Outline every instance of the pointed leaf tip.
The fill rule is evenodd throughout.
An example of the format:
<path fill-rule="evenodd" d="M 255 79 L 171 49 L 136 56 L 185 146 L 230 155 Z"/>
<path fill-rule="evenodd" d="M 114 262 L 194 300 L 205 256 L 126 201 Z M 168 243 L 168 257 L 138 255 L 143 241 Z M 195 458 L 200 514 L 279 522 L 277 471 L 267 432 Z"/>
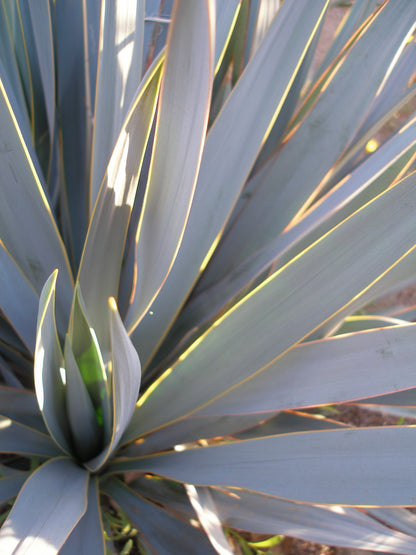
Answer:
<path fill-rule="evenodd" d="M 113 312 L 117 311 L 117 305 L 115 300 L 114 297 L 110 297 L 108 301 L 110 310 Z"/>

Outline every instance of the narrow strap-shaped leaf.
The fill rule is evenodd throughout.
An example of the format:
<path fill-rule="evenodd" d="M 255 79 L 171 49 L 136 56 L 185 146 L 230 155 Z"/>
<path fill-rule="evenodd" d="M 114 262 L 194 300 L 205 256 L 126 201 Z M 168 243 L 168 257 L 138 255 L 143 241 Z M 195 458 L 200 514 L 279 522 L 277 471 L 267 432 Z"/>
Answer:
<path fill-rule="evenodd" d="M 32 354 L 34 350 L 36 338 L 36 320 L 38 305 L 38 296 L 29 282 L 5 248 L 0 239 L 0 306 L 2 311 L 26 346 Z"/>
<path fill-rule="evenodd" d="M 247 412 L 280 410 L 330 404 L 357 399 L 414 387 L 416 383 L 412 361 L 416 355 L 416 324 L 409 324 L 348 335 L 302 344 L 292 349 L 251 379 L 202 409 L 202 414 L 210 415 L 219 414 L 238 414 L 243 410 Z"/>
<path fill-rule="evenodd" d="M 59 148 L 58 125 L 56 117 L 56 85 L 54 44 L 53 17 L 49 0 L 41 0 L 34 9 L 33 3 L 27 2 L 27 10 L 33 32 L 34 50 L 36 54 L 41 91 L 45 107 L 47 124 L 44 123 L 39 135 L 37 151 L 43 154 L 43 167 L 50 197 L 55 200 L 58 193 L 59 181 Z M 32 74 L 36 72 L 37 68 L 32 70 Z M 45 141 L 47 136 L 50 142 Z"/>
<path fill-rule="evenodd" d="M 14 48 L 19 67 L 22 83 L 24 87 L 30 117 L 32 141 L 44 175 L 46 175 L 49 161 L 48 129 L 47 112 L 46 114 L 44 91 L 40 66 L 39 51 L 37 47 L 35 36 L 35 28 L 32 21 L 28 0 L 19 0 L 12 9 L 14 13 L 9 24 L 13 25 L 12 20 L 14 20 L 13 37 Z M 43 23 L 48 25 L 48 15 Z M 45 5 L 40 9 L 44 12 Z M 50 35 L 50 30 L 46 32 Z"/>
<path fill-rule="evenodd" d="M 321 338 L 333 334 L 348 316 L 355 313 L 374 300 L 399 289 L 407 286 L 414 278 L 414 270 L 416 263 L 416 251 L 412 251 L 395 265 L 391 270 L 382 276 L 359 296 L 351 301 L 352 302 L 327 321 L 311 335 L 311 339 Z"/>
<path fill-rule="evenodd" d="M 412 411 L 416 406 L 416 388 L 406 390 L 397 392 L 385 395 L 382 395 L 365 399 L 359 404 L 364 404 L 369 405 L 370 408 L 376 405 L 383 407 L 384 406 L 408 408 Z"/>
<path fill-rule="evenodd" d="M 60 117 L 62 172 L 61 178 L 62 182 L 61 208 L 66 244 L 76 267 L 81 256 L 89 221 L 89 211 L 86 204 L 86 189 L 90 174 L 91 145 L 92 141 L 93 111 L 97 54 L 99 43 L 99 18 L 101 3 L 93 0 L 87 0 L 74 4 L 70 2 L 58 2 L 54 4 L 55 11 L 56 53 L 56 72 L 59 85 L 57 99 Z"/>
<path fill-rule="evenodd" d="M 97 415 L 104 429 L 104 433 L 108 437 L 109 431 L 111 427 L 111 421 L 109 401 L 109 391 L 108 378 L 103 357 L 107 357 L 107 353 L 102 353 L 93 328 L 89 321 L 89 316 L 86 312 L 79 285 L 77 284 L 75 291 L 70 323 L 69 338 L 70 348 L 73 354 L 78 368 L 87 391 Z M 68 355 L 71 360 L 71 353 L 68 345 Z M 72 360 L 68 362 L 72 366 Z"/>
<path fill-rule="evenodd" d="M 413 553 L 415 542 L 410 530 L 407 532 L 409 536 L 393 530 L 370 517 L 361 510 L 348 507 L 326 507 L 290 501 L 251 491 L 233 488 L 208 488 L 215 503 L 216 509 L 221 521 L 225 526 L 267 535 L 280 534 L 302 538 L 308 541 L 360 549 L 364 548 L 391 553 Z M 178 482 L 144 476 L 130 483 L 130 487 L 156 502 L 165 504 L 186 515 L 191 513 L 184 489 Z M 403 509 L 378 509 L 379 517 L 385 511 L 399 511 Z"/>
<path fill-rule="evenodd" d="M 50 457 L 62 455 L 62 452 L 47 434 L 39 432 L 32 428 L 23 425 L 13 421 L 8 418 L 0 417 L 0 450 L 4 453 L 17 453 L 30 456 Z"/>
<path fill-rule="evenodd" d="M 305 119 L 290 139 L 284 144 L 254 195 L 248 199 L 227 235 L 222 253 L 217 255 L 210 271 L 215 273 L 218 279 L 256 250 L 281 233 L 298 213 L 310 205 L 322 187 L 322 181 L 354 135 L 371 104 L 373 98 L 391 69 L 391 65 L 414 27 L 416 16 L 416 6 L 412 1 L 397 4 L 390 2 L 384 5 L 371 25 L 353 47 Z M 379 56 L 376 48 L 383 39 L 383 55 Z M 367 75 L 371 66 L 371 80 Z M 361 64 L 364 55 L 366 63 Z"/>
<path fill-rule="evenodd" d="M 8 363 L 0 354 L 0 374 L 6 386 L 11 387 L 22 388 L 22 384 L 15 374 L 15 373 L 11 368 L 9 361 Z"/>
<path fill-rule="evenodd" d="M 102 431 L 97 420 L 97 415 L 80 372 L 67 335 L 65 343 L 65 354 L 66 386 L 65 390 L 66 396 L 66 407 L 70 426 L 74 443 L 74 447 L 79 458 L 84 461 L 89 459 L 96 455 L 102 443 L 103 435 Z"/>
<path fill-rule="evenodd" d="M 144 12 L 145 4 L 144 0 L 136 0 L 126 4 L 123 0 L 119 1 L 102 1 L 101 14 L 101 27 L 97 81 L 94 115 L 94 127 L 90 192 L 91 196 L 90 209 L 94 207 L 106 169 L 124 121 L 140 83 L 142 71 L 144 20 Z"/>
<path fill-rule="evenodd" d="M 392 529 L 369 517 L 362 511 L 346 507 L 341 509 L 297 503 L 248 491 L 212 488 L 211 494 L 215 502 L 218 513 L 224 525 L 263 534 L 281 534 L 301 538 L 307 541 L 332 545 L 347 547 L 360 550 L 365 549 L 393 553 L 410 553 L 414 551 L 416 546 L 415 539 Z M 383 521 L 381 514 L 387 509 L 380 509 L 380 517 Z"/>
<path fill-rule="evenodd" d="M 346 156 L 352 155 L 349 153 L 357 153 L 361 150 L 368 140 L 374 137 L 375 133 L 379 130 L 403 107 L 416 95 L 416 89 L 412 81 L 416 57 L 416 45 L 415 41 L 411 41 L 404 50 L 397 63 L 393 68 L 382 88 L 375 99 L 370 111 L 355 137 L 353 143 Z"/>
<path fill-rule="evenodd" d="M 210 285 L 210 276 L 202 277 L 199 287 L 201 291 L 185 307 L 176 323 L 172 333 L 171 342 L 178 346 L 178 337 L 183 337 L 189 330 L 205 323 L 229 303 L 238 300 L 238 295 L 273 264 L 281 267 L 367 202 L 386 189 L 409 162 L 416 152 L 416 123 L 399 132 L 359 166 L 343 181 L 312 207 L 297 224 L 275 238 L 231 270 L 221 281 Z M 262 181 L 267 165 L 256 174 L 248 185 L 254 189 Z"/>
<path fill-rule="evenodd" d="M 213 500 L 210 492 L 208 488 L 196 488 L 195 486 L 187 484 L 185 487 L 190 501 L 204 530 L 216 551 L 221 555 L 232 555 L 231 547 L 225 535 Z"/>
<path fill-rule="evenodd" d="M 143 67 L 147 69 L 164 48 L 166 44 L 168 28 L 171 20 L 172 4 L 172 0 L 168 2 L 160 0 L 146 0 L 145 5 L 145 17 L 143 59 Z"/>
<path fill-rule="evenodd" d="M 42 0 L 36 3 L 36 9 L 32 3 L 28 1 L 28 8 L 32 25 L 37 57 L 40 71 L 40 76 L 42 84 L 49 130 L 49 134 L 52 141 L 55 130 L 55 68 L 53 46 L 52 18 L 51 15 L 50 4 L 48 0 Z"/>
<path fill-rule="evenodd" d="M 20 423 L 34 428 L 42 432 L 47 432 L 43 422 L 35 395 L 30 391 L 23 389 L 17 389 L 9 387 L 0 386 L 0 412 L 2 416 L 6 416 Z"/>
<path fill-rule="evenodd" d="M 208 121 L 214 65 L 214 45 L 215 5 L 212 0 L 182 0 L 175 3 L 170 28 L 161 89 L 161 96 L 156 125 L 152 157 L 143 208 L 136 237 L 137 282 L 127 319 L 130 330 L 141 319 L 165 280 L 178 251 L 188 217 L 196 183 Z"/>
<path fill-rule="evenodd" d="M 280 7 L 280 0 L 273 0 L 269 2 L 264 2 L 260 1 L 258 5 L 253 33 L 250 42 L 246 43 L 247 56 L 251 57 L 257 49 L 274 17 Z"/>
<path fill-rule="evenodd" d="M 387 316 L 377 316 L 362 314 L 364 315 L 354 315 L 346 318 L 344 322 L 336 331 L 336 336 L 344 334 L 353 333 L 359 331 L 372 330 L 378 328 L 397 326 L 407 324 L 409 321 L 404 320 Z"/>
<path fill-rule="evenodd" d="M 289 434 L 187 450 L 111 463 L 109 469 L 112 473 L 130 470 L 149 472 L 186 483 L 197 485 L 230 486 L 252 490 L 282 498 L 310 503 L 365 506 L 416 506 L 414 467 L 415 448 L 414 444 L 415 430 L 412 426 L 345 429 Z"/>
<path fill-rule="evenodd" d="M 86 465 L 92 470 L 98 470 L 108 459 L 117 446 L 124 432 L 130 421 L 135 408 L 140 388 L 141 370 L 139 357 L 130 339 L 118 313 L 117 306 L 114 298 L 109 298 L 109 305 L 110 334 L 111 342 L 111 352 L 110 371 L 112 382 L 112 430 L 111 439 L 106 447 L 100 455 Z"/>
<path fill-rule="evenodd" d="M 54 459 L 40 467 L 25 483 L 13 507 L 0 532 L 0 550 L 4 553 L 41 553 L 45 555 L 53 555 L 58 553 L 60 548 L 85 512 L 87 505 L 88 472 L 66 458 Z M 33 510 L 28 511 L 28 507 L 32 506 Z"/>
<path fill-rule="evenodd" d="M 121 130 L 112 155 L 110 159 L 92 217 L 80 265 L 78 277 L 90 321 L 97 335 L 100 346 L 104 353 L 110 351 L 107 309 L 108 297 L 117 297 L 121 265 L 129 221 L 136 193 L 139 175 L 154 115 L 160 80 L 163 57 L 160 55 L 144 79 Z"/>
<path fill-rule="evenodd" d="M 351 7 L 347 16 L 342 21 L 339 29 L 336 34 L 317 71 L 313 79 L 316 80 L 334 60 L 356 30 L 368 17 L 372 15 L 377 5 L 377 0 L 357 0 Z"/>
<path fill-rule="evenodd" d="M 20 349 L 18 345 L 18 338 L 13 338 L 13 334 L 7 334 L 7 330 L 5 334 L 13 339 L 11 345 L 7 340 L 4 342 L 0 340 L 0 345 L 1 355 L 7 360 L 6 367 L 10 369 L 12 365 L 14 369 L 16 383 L 8 383 L 13 387 L 21 387 L 21 384 L 19 380 L 27 380 L 33 378 L 33 361 L 28 360 L 24 350 Z M 3 339 L 5 330 L 1 330 L 2 339 Z"/>
<path fill-rule="evenodd" d="M 198 546 L 198 553 L 204 555 L 215 553 L 208 540 L 199 530 L 188 523 L 176 518 L 161 508 L 151 503 L 136 493 L 123 483 L 113 478 L 102 484 L 101 490 L 117 502 L 128 515 L 150 546 L 160 555 L 171 555 L 172 553 L 195 554 L 195 546 Z"/>
<path fill-rule="evenodd" d="M 276 118 L 325 10 L 327 2 L 319 0 L 314 2 L 284 2 L 262 43 L 211 128 L 206 140 L 195 194 L 184 237 L 174 265 L 152 308 L 152 314 L 147 315 L 133 336 L 135 344 L 141 346 L 142 364 L 146 362 L 165 333 L 206 263 L 245 182 L 270 126 Z M 244 137 L 243 141 L 234 138 Z M 270 95 L 271 88 L 275 94 Z"/>
<path fill-rule="evenodd" d="M 8 95 L 0 76 L 0 142 L 3 146 L 0 152 L 0 170 L 2 178 L 2 185 L 0 189 L 0 238 L 4 246 L 38 294 L 40 293 L 44 283 L 55 268 L 60 268 L 60 277 L 57 313 L 60 323 L 68 316 L 73 286 L 72 276 L 65 250 L 54 220 L 39 177 L 33 164 L 8 98 Z"/>
<path fill-rule="evenodd" d="M 254 439 L 281 434 L 301 432 L 311 432 L 319 430 L 325 430 L 346 427 L 347 425 L 329 418 L 322 418 L 320 414 L 314 415 L 290 410 L 292 411 L 283 411 L 265 421 L 246 430 L 232 434 L 233 438 L 238 439 Z"/>
<path fill-rule="evenodd" d="M 36 394 L 40 409 L 46 425 L 52 437 L 65 452 L 70 453 L 70 438 L 65 405 L 65 393 L 60 370 L 63 366 L 63 357 L 57 333 L 55 321 L 55 298 L 57 271 L 55 271 L 47 281 L 42 291 L 39 306 L 37 338 L 36 342 L 34 366 L 34 377 Z"/>
<path fill-rule="evenodd" d="M 0 477 L 0 501 L 2 504 L 12 498 L 16 496 L 24 483 L 29 476 L 30 472 L 19 472 L 9 475 Z"/>
<path fill-rule="evenodd" d="M 0 313 L 0 342 L 8 344 L 11 347 L 17 352 L 19 352 L 23 355 L 25 353 L 26 349 L 24 344 L 10 325 L 3 313 Z"/>
<path fill-rule="evenodd" d="M 223 415 L 207 416 L 193 416 L 167 426 L 140 440 L 123 450 L 123 456 L 134 457 L 174 447 L 174 446 L 222 436 L 232 435 L 253 426 L 270 417 L 269 413 L 262 412 L 255 414 Z"/>
<path fill-rule="evenodd" d="M 261 370 L 355 299 L 415 248 L 412 216 L 416 199 L 415 173 L 366 205 L 269 278 L 228 312 L 183 354 L 173 369 L 168 371 L 149 395 L 143 397 L 141 406 L 137 409 L 126 437 L 136 432 L 136 436 L 196 410 Z M 354 279 L 344 280 L 336 279 L 346 268 Z M 379 237 L 388 235 L 389 241 L 379 241 Z M 390 218 L 384 218 L 385 210 L 389 210 Z M 364 256 L 367 261 L 365 267 L 361 262 Z"/>
<path fill-rule="evenodd" d="M 99 494 L 98 483 L 97 478 L 90 477 L 88 491 L 88 501 L 87 510 L 62 547 L 59 552 L 60 555 L 74 555 L 75 553 L 79 555 L 106 555 L 104 540 L 104 531 L 101 518 Z"/>
<path fill-rule="evenodd" d="M 18 106 L 19 115 L 18 120 L 23 128 L 28 130 L 24 135 L 27 143 L 30 139 L 30 128 L 22 84 L 14 48 L 12 23 L 8 15 L 8 9 L 3 1 L 0 7 L 1 12 L 0 23 L 0 59 L 5 68 L 2 72 L 10 82 L 10 87 L 6 87 L 8 90 L 13 89 L 13 95 L 16 100 L 17 107 L 15 107 L 15 112 Z"/>
<path fill-rule="evenodd" d="M 416 536 L 416 518 L 414 514 L 407 509 L 401 508 L 373 508 L 368 511 L 370 515 L 374 516 L 390 526 L 405 533 L 411 535 L 414 539 Z"/>
<path fill-rule="evenodd" d="M 216 16 L 215 51 L 215 72 L 217 72 L 218 68 L 222 61 L 225 51 L 230 39 L 237 15 L 241 7 L 241 0 L 217 0 L 216 7 Z"/>

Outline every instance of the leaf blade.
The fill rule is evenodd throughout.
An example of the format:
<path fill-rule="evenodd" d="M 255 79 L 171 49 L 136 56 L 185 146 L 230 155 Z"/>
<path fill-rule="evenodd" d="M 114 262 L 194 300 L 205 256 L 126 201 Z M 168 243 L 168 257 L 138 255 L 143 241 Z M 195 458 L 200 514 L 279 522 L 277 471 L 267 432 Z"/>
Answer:
<path fill-rule="evenodd" d="M 416 500 L 413 468 L 414 450 L 413 442 L 414 430 L 412 426 L 342 429 L 288 434 L 162 454 L 112 463 L 109 468 L 110 473 L 131 470 L 148 472 L 193 485 L 229 486 L 248 489 L 285 499 L 309 503 L 362 506 L 416 506 Z"/>
<path fill-rule="evenodd" d="M 187 0 L 175 3 L 169 34 L 165 65 L 162 79 L 160 104 L 156 124 L 152 158 L 142 212 L 136 236 L 136 255 L 137 275 L 136 286 L 127 317 L 129 329 L 135 327 L 163 284 L 177 254 L 189 213 L 196 182 L 208 120 L 214 59 L 214 3 L 210 0 L 196 3 Z"/>
<path fill-rule="evenodd" d="M 35 352 L 34 371 L 35 390 L 40 409 L 46 425 L 52 437 L 66 453 L 70 453 L 70 435 L 66 415 L 64 386 L 60 374 L 60 369 L 63 365 L 63 357 L 56 328 L 54 311 L 57 271 L 55 271 L 47 281 L 42 291 L 39 305 L 38 328 Z"/>
<path fill-rule="evenodd" d="M 137 182 L 153 120 L 160 81 L 160 75 L 163 59 L 161 55 L 149 70 L 137 93 L 132 106 L 124 122 L 108 165 L 92 217 L 84 247 L 79 269 L 78 278 L 89 318 L 98 338 L 101 349 L 105 352 L 109 350 L 109 336 L 107 322 L 107 307 L 108 297 L 117 297 L 121 265 L 126 235 L 137 187 Z"/>
<path fill-rule="evenodd" d="M 86 491 L 88 484 L 88 473 L 76 465 L 71 460 L 62 458 L 52 460 L 40 467 L 26 482 L 0 532 L 0 547 L 4 552 L 13 553 L 24 552 L 29 549 L 49 555 L 56 554 L 73 528 L 83 515 L 86 509 Z M 36 505 L 37 511 L 28 512 L 26 507 Z"/>
<path fill-rule="evenodd" d="M 234 89 L 207 136 L 196 189 L 192 206 L 182 243 L 173 267 L 162 289 L 152 306 L 152 314 L 146 315 L 142 326 L 138 326 L 132 336 L 136 344 L 141 346 L 142 364 L 147 361 L 178 311 L 203 268 L 222 230 L 253 163 L 270 124 L 282 104 L 302 58 L 324 12 L 327 3 L 323 0 L 318 2 L 284 3 L 273 23 L 265 40 Z M 248 138 L 244 141 L 234 141 L 233 136 Z M 271 98 L 270 91 L 271 87 L 275 92 L 275 98 Z M 253 88 L 257 88 L 257 94 L 253 96 Z M 291 47 L 287 50 L 288 36 Z M 277 56 L 276 52 L 281 52 L 283 56 Z"/>
<path fill-rule="evenodd" d="M 104 531 L 101 517 L 99 499 L 99 489 L 96 477 L 90 477 L 88 489 L 88 498 L 86 511 L 58 553 L 62 555 L 72 555 L 76 553 L 80 555 L 105 555 L 104 536 Z"/>
<path fill-rule="evenodd" d="M 85 465 L 90 469 L 95 471 L 102 467 L 116 448 L 129 422 L 134 411 L 140 388 L 141 372 L 140 361 L 137 353 L 120 318 L 114 298 L 109 298 L 109 305 L 110 334 L 111 342 L 111 369 L 112 391 L 112 424 L 111 437 L 102 453 L 90 461 Z"/>
<path fill-rule="evenodd" d="M 172 371 L 167 371 L 150 394 L 143 397 L 126 435 L 127 440 L 137 431 L 136 436 L 195 411 L 263 368 L 309 334 L 336 313 L 341 311 L 386 274 L 401 260 L 406 258 L 415 248 L 410 216 L 415 200 L 405 199 L 409 194 L 413 198 L 413 184 L 416 177 L 414 174 L 393 187 L 362 208 L 269 278 L 222 317 L 181 356 Z M 334 275 L 341 275 L 346 266 L 355 280 L 345 282 L 334 279 Z M 385 221 L 381 215 L 387 209 L 398 217 Z M 361 256 L 366 256 L 368 266 L 362 267 Z M 178 401 L 174 406 L 168 401 L 173 395 Z M 379 242 L 381 236 L 389 236 L 389 242 Z M 392 247 L 395 235 L 398 247 Z M 398 203 L 393 208 L 393 197 Z M 319 301 L 325 295 L 326 303 Z"/>
<path fill-rule="evenodd" d="M 415 6 L 409 2 L 412 13 L 406 11 L 406 17 L 399 7 L 390 3 L 383 6 L 368 29 L 356 43 L 310 112 L 290 139 L 286 142 L 254 195 L 249 198 L 235 220 L 225 242 L 228 248 L 216 256 L 215 265 L 211 265 L 211 271 L 222 277 L 245 257 L 264 245 L 284 230 L 295 216 L 309 207 L 322 188 L 326 175 L 330 173 L 333 165 L 349 143 L 397 55 L 412 30 L 416 16 Z M 376 55 L 377 45 L 388 34 L 389 41 L 385 43 L 382 57 Z M 395 22 L 394 33 L 388 33 L 393 20 Z M 369 66 L 374 78 L 368 79 Z M 343 100 L 343 94 L 348 94 L 348 100 Z M 341 111 L 337 108 L 341 105 L 346 107 Z M 355 91 L 352 96 L 345 91 Z M 253 223 L 257 226 L 253 234 Z M 365 64 L 355 60 L 365 60 Z M 302 164 L 297 163 L 302 159 Z"/>
<path fill-rule="evenodd" d="M 309 342 L 296 346 L 257 375 L 204 408 L 200 413 L 207 415 L 240 413 L 242 405 L 247 413 L 260 410 L 271 411 L 332 404 L 345 401 L 375 396 L 397 390 L 413 388 L 415 384 L 415 378 L 411 362 L 415 356 L 413 352 L 415 341 L 416 327 L 412 324 L 364 332 L 313 342 Z"/>
<path fill-rule="evenodd" d="M 103 2 L 101 12 L 101 29 L 96 94 L 92 154 L 91 181 L 90 185 L 91 207 L 95 204 L 106 169 L 109 160 L 123 124 L 141 79 L 145 4 L 144 0 L 137 0 L 126 5 L 124 2 Z"/>

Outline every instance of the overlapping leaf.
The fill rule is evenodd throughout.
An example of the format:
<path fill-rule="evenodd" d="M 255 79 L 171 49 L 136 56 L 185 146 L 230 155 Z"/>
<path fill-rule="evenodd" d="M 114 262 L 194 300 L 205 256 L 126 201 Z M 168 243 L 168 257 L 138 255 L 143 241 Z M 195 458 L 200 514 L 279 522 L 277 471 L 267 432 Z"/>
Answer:
<path fill-rule="evenodd" d="M 345 429 L 288 434 L 163 454 L 110 463 L 109 472 L 119 472 L 132 470 L 152 473 L 183 482 L 197 485 L 230 486 L 252 490 L 281 498 L 318 504 L 325 504 L 365 506 L 416 506 L 416 487 L 413 465 L 415 453 L 414 441 L 415 429 L 411 426 Z"/>
<path fill-rule="evenodd" d="M 272 276 L 221 318 L 181 357 L 173 370 L 169 370 L 154 390 L 137 410 L 127 434 L 131 438 L 195 411 L 250 377 L 273 361 L 362 293 L 415 247 L 411 217 L 415 205 L 414 174 L 369 203 Z M 347 267 L 354 280 L 340 280 L 336 277 L 341 275 Z M 389 243 L 378 242 L 378 237 L 388 234 Z M 388 208 L 392 217 L 388 221 L 382 216 Z M 368 263 L 364 268 L 360 261 L 364 255 Z M 168 402 L 173 397 L 178 401 L 174 404 Z M 187 383 L 186 393 L 182 386 Z"/>
<path fill-rule="evenodd" d="M 68 459 L 60 458 L 52 460 L 41 467 L 27 480 L 16 501 L 0 532 L 0 548 L 3 553 L 36 552 L 51 555 L 56 554 L 86 510 L 88 481 L 88 473 Z M 28 511 L 28 507 L 36 507 L 36 510 Z"/>
<path fill-rule="evenodd" d="M 112 155 L 110 159 L 92 217 L 81 260 L 78 277 L 88 316 L 97 335 L 103 353 L 109 352 L 109 337 L 107 313 L 107 298 L 117 296 L 123 253 L 127 230 L 136 193 L 138 179 L 153 119 L 158 92 L 162 59 L 160 56 L 146 75 L 135 97 L 134 102 L 124 122 Z"/>
<path fill-rule="evenodd" d="M 416 15 L 416 6 L 411 2 L 399 4 L 388 2 L 375 18 L 371 25 L 353 47 L 321 94 L 309 113 L 290 139 L 285 144 L 257 188 L 255 194 L 248 198 L 220 250 L 216 252 L 215 262 L 210 271 L 218 279 L 256 250 L 275 237 L 285 229 L 297 213 L 309 206 L 322 187 L 321 182 L 330 171 L 331 167 L 346 148 L 370 106 L 375 95 L 391 69 L 391 65 L 415 25 Z M 379 41 L 383 39 L 383 56 L 378 50 Z M 372 79 L 366 78 L 370 67 Z"/>
<path fill-rule="evenodd" d="M 140 346 L 143 365 L 165 333 L 207 260 L 207 255 L 211 254 L 229 213 L 237 199 L 264 139 L 282 104 L 325 10 L 326 1 L 316 2 L 284 2 L 261 45 L 212 126 L 206 140 L 195 195 L 185 233 L 176 261 L 163 287 L 152 306 L 152 314 L 148 314 L 133 336 L 135 344 Z M 245 137 L 244 141 L 236 141 L 234 137 Z M 274 96 L 269 94 L 273 88 Z"/>
<path fill-rule="evenodd" d="M 52 437 L 65 452 L 70 453 L 70 436 L 66 414 L 64 386 L 60 370 L 63 366 L 63 356 L 58 337 L 55 321 L 55 297 L 57 272 L 54 272 L 47 281 L 42 292 L 39 305 L 38 326 L 34 365 L 34 376 L 36 395 L 44 421 Z"/>
<path fill-rule="evenodd" d="M 141 0 L 129 3 L 109 1 L 103 1 L 101 11 L 101 29 L 99 53 L 99 60 L 97 72 L 97 84 L 94 114 L 94 124 L 90 192 L 92 209 L 97 198 L 107 165 L 129 109 L 133 101 L 141 79 L 142 67 L 145 1 Z"/>
<path fill-rule="evenodd" d="M 208 121 L 214 61 L 214 27 L 215 6 L 212 0 L 193 2 L 186 0 L 175 4 L 168 42 L 156 128 L 148 180 L 142 212 L 136 236 L 136 274 L 135 290 L 131 300 L 127 321 L 130 330 L 136 326 L 162 286 L 177 254 L 189 213 L 197 178 Z"/>

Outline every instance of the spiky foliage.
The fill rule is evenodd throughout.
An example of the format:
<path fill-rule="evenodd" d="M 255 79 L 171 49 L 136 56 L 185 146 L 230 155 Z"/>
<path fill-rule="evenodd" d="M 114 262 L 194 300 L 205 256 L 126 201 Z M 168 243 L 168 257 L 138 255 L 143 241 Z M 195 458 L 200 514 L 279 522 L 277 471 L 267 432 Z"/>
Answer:
<path fill-rule="evenodd" d="M 414 415 L 416 334 L 412 310 L 381 315 L 364 308 L 372 301 L 415 278 L 416 126 L 409 110 L 414 92 L 416 2 L 412 0 L 356 0 L 322 63 L 316 64 L 315 50 L 328 8 L 328 0 L 286 0 L 282 3 L 247 0 L 116 1 L 3 0 L 0 11 L 0 393 L 2 473 L 0 495 L 5 520 L 0 535 L 1 553 L 105 553 L 127 540 L 123 553 L 134 544 L 142 553 L 229 553 L 226 531 L 230 529 L 297 536 L 314 541 L 395 553 L 416 553 L 415 515 L 401 507 L 416 506 L 414 427 L 351 428 L 305 409 L 354 401 L 399 415 Z M 400 126 L 385 127 L 401 111 Z"/>

